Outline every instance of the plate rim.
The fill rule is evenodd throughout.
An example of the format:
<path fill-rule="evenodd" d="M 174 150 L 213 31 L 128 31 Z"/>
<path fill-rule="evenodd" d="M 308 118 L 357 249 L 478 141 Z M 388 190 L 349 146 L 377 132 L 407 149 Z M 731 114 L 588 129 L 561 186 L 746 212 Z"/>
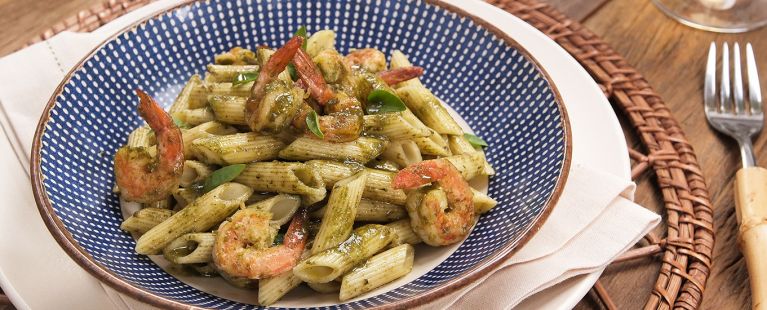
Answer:
<path fill-rule="evenodd" d="M 78 70 L 106 45 L 125 33 L 137 29 L 160 16 L 206 0 L 183 0 L 178 3 L 162 9 L 139 19 L 109 36 L 90 51 L 65 75 L 47 102 L 38 122 L 34 135 L 31 154 L 30 169 L 32 188 L 36 204 L 46 227 L 59 245 L 79 266 L 98 279 L 116 290 L 136 299 L 154 306 L 177 309 L 198 308 L 156 294 L 126 281 L 95 260 L 91 255 L 80 246 L 54 211 L 43 182 L 41 163 L 42 138 L 51 115 L 51 111 L 64 88 Z M 503 31 L 486 20 L 455 5 L 439 0 L 421 0 L 426 4 L 435 6 L 448 12 L 470 20 L 497 37 L 502 39 L 504 43 L 520 52 L 540 73 L 549 86 L 561 115 L 560 122 L 563 131 L 564 157 L 552 194 L 544 204 L 543 210 L 537 217 L 526 233 L 514 244 L 508 244 L 483 259 L 475 266 L 425 292 L 386 304 L 370 308 L 373 309 L 396 309 L 413 307 L 426 304 L 456 291 L 483 276 L 512 256 L 530 240 L 540 229 L 558 202 L 566 185 L 572 160 L 572 132 L 566 108 L 562 97 L 549 74 L 529 51 Z"/>

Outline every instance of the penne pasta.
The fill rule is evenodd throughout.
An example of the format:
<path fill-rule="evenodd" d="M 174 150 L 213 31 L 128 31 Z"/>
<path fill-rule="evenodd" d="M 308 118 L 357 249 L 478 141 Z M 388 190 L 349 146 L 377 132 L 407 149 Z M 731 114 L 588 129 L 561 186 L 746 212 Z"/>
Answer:
<path fill-rule="evenodd" d="M 247 99 L 246 97 L 242 97 L 219 95 L 210 95 L 208 99 L 209 104 L 217 120 L 224 123 L 236 125 L 246 125 L 245 116 L 245 106 Z"/>
<path fill-rule="evenodd" d="M 381 157 L 394 163 L 401 167 L 405 167 L 423 160 L 418 146 L 413 140 L 396 140 L 389 143 L 382 153 Z"/>
<path fill-rule="evenodd" d="M 391 69 L 394 69 L 413 66 L 406 56 L 399 50 L 392 51 L 390 58 L 390 65 Z M 393 86 L 395 89 L 403 87 L 412 86 L 423 86 L 419 78 L 414 78 L 409 80 L 401 82 Z"/>
<path fill-rule="evenodd" d="M 204 107 L 206 103 L 206 99 L 204 96 L 207 92 L 200 78 L 200 76 L 195 74 L 189 80 L 174 101 L 174 102 L 169 109 L 169 114 L 174 117 L 176 117 L 176 113 L 186 110 Z"/>
<path fill-rule="evenodd" d="M 306 284 L 312 289 L 317 292 L 325 294 L 339 292 L 341 288 L 341 284 L 337 281 L 331 281 L 329 282 L 323 283 L 307 282 Z"/>
<path fill-rule="evenodd" d="M 212 233 L 190 233 L 181 236 L 172 241 L 164 248 L 163 253 L 164 257 L 169 261 L 176 264 L 186 264 L 207 263 L 212 260 L 212 255 L 215 239 L 215 235 Z"/>
<path fill-rule="evenodd" d="M 283 142 L 271 136 L 260 135 L 252 132 L 240 133 L 230 135 L 214 136 L 196 139 L 192 144 L 191 154 L 201 161 L 210 164 L 227 165 L 276 159 L 278 154 L 285 146 Z"/>
<path fill-rule="evenodd" d="M 121 223 L 119 228 L 132 234 L 141 235 L 145 233 L 170 217 L 174 213 L 170 210 L 157 208 L 145 208 L 136 212 L 130 217 Z"/>
<path fill-rule="evenodd" d="M 174 114 L 174 117 L 178 120 L 186 124 L 191 126 L 195 126 L 204 123 L 216 120 L 216 118 L 212 110 L 208 107 L 204 107 L 202 108 L 190 109 L 179 111 Z"/>
<path fill-rule="evenodd" d="M 485 162 L 484 157 L 482 153 L 477 152 L 468 154 L 456 155 L 445 157 L 446 160 L 450 161 L 466 180 L 470 180 L 480 175 L 484 175 L 485 171 Z"/>
<path fill-rule="evenodd" d="M 182 130 L 183 147 L 185 152 L 185 158 L 189 158 L 192 157 L 191 152 L 193 140 L 213 136 L 234 134 L 238 131 L 235 128 L 219 122 L 212 121 L 198 125 L 189 129 Z"/>
<path fill-rule="evenodd" d="M 395 189 L 391 186 L 395 173 L 389 171 L 367 168 L 354 164 L 337 162 L 324 160 L 311 160 L 306 163 L 313 167 L 318 173 L 322 179 L 326 187 L 331 188 L 335 183 L 344 178 L 348 177 L 357 172 L 364 169 L 368 172 L 368 176 L 362 196 L 369 199 L 400 205 L 404 205 L 407 198 L 403 190 Z"/>
<path fill-rule="evenodd" d="M 151 208 L 168 209 L 172 209 L 172 202 L 169 196 L 168 198 L 152 202 L 146 203 L 142 203 L 142 208 Z"/>
<path fill-rule="evenodd" d="M 389 244 L 393 237 L 392 233 L 386 226 L 374 224 L 369 224 L 354 230 L 348 239 L 335 247 L 326 250 L 316 254 L 303 261 L 293 268 L 294 274 L 306 282 L 311 282 L 326 283 L 332 281 L 350 270 L 356 265 L 363 262 L 368 258 L 375 254 Z"/>
<path fill-rule="evenodd" d="M 303 282 L 301 279 L 294 275 L 292 270 L 287 271 L 274 277 L 262 279 L 258 281 L 258 305 L 267 306 L 271 305 L 280 299 L 285 295 Z"/>
<path fill-rule="evenodd" d="M 207 83 L 208 95 L 224 95 L 229 96 L 248 97 L 250 94 L 250 90 L 253 86 L 253 82 L 244 83 L 242 84 L 234 85 L 230 82 L 222 82 L 218 83 Z"/>
<path fill-rule="evenodd" d="M 472 189 L 473 193 L 473 202 L 475 209 L 476 214 L 484 214 L 488 212 L 497 205 L 497 201 L 485 194 L 474 189 Z"/>
<path fill-rule="evenodd" d="M 347 274 L 343 276 L 339 294 L 339 300 L 345 301 L 372 290 L 406 275 L 412 270 L 414 259 L 414 248 L 409 244 L 403 244 L 378 254 L 369 259 L 362 265 L 355 268 Z"/>
<path fill-rule="evenodd" d="M 141 147 L 148 148 L 148 147 L 156 145 L 156 139 L 154 134 L 152 130 L 147 126 L 143 126 L 137 128 L 129 134 L 127 145 L 134 148 Z"/>
<path fill-rule="evenodd" d="M 224 65 L 208 64 L 207 67 L 207 73 L 205 77 L 205 82 L 211 83 L 212 82 L 232 82 L 235 78 L 237 76 L 242 73 L 250 73 L 257 74 L 259 70 L 259 65 Z"/>
<path fill-rule="evenodd" d="M 327 191 L 324 183 L 317 170 L 312 166 L 302 163 L 275 162 L 250 163 L 234 181 L 248 186 L 256 191 L 267 192 L 274 192 L 296 194 L 302 196 L 302 205 L 308 206 L 324 199 Z"/>
<path fill-rule="evenodd" d="M 408 108 L 427 126 L 441 134 L 456 135 L 463 135 L 462 129 L 449 114 L 447 110 L 442 104 L 439 99 L 435 96 L 426 88 L 422 86 L 409 86 L 397 88 L 396 92 Z"/>
<path fill-rule="evenodd" d="M 363 132 L 370 134 L 386 136 L 390 140 L 410 139 L 420 137 L 427 137 L 431 135 L 430 129 L 425 125 L 409 110 L 396 113 L 388 113 L 368 115 L 364 115 L 364 127 Z"/>
<path fill-rule="evenodd" d="M 323 215 L 319 231 L 315 237 L 311 253 L 315 254 L 337 245 L 344 241 L 351 233 L 357 211 L 357 207 L 360 202 L 368 175 L 367 171 L 363 170 L 334 184 Z"/>
<path fill-rule="evenodd" d="M 484 174 L 487 175 L 494 175 L 495 171 L 490 164 L 484 157 L 484 153 L 480 148 L 476 148 L 463 136 L 448 136 L 448 144 L 451 151 L 454 155 L 460 155 L 470 153 L 482 153 L 483 157 L 485 169 Z"/>
<path fill-rule="evenodd" d="M 391 204 L 389 203 L 362 198 L 359 203 L 356 214 L 353 221 L 362 222 L 369 222 L 386 223 L 398 220 L 407 217 L 407 212 L 403 206 Z M 311 216 L 315 218 L 322 218 L 328 208 L 324 207 L 312 213 Z"/>
<path fill-rule="evenodd" d="M 203 232 L 222 222 L 227 217 L 233 213 L 253 192 L 252 188 L 236 183 L 225 183 L 200 197 L 180 211 L 143 234 L 136 242 L 136 252 L 143 255 L 157 254 L 173 240 L 184 234 L 194 232 Z"/>
<path fill-rule="evenodd" d="M 270 221 L 270 226 L 275 227 L 279 227 L 289 222 L 301 204 L 301 200 L 300 196 L 284 194 L 282 194 L 269 198 L 247 206 L 247 208 L 253 208 L 271 213 L 272 217 Z"/>
<path fill-rule="evenodd" d="M 411 221 L 408 217 L 400 220 L 389 223 L 385 225 L 390 229 L 393 234 L 394 238 L 393 237 L 392 245 L 396 246 L 402 244 L 408 244 L 415 245 L 423 242 L 423 240 L 416 234 L 411 225 Z"/>
<path fill-rule="evenodd" d="M 180 180 L 180 187 L 187 187 L 191 186 L 196 183 L 204 181 L 213 171 L 211 167 L 201 162 L 193 160 L 185 160 L 183 170 Z"/>
<path fill-rule="evenodd" d="M 412 138 L 413 142 L 417 145 L 420 151 L 423 155 L 446 156 L 450 156 L 451 154 L 446 140 L 437 132 L 432 130 L 432 134 L 427 137 L 422 137 Z"/>
<path fill-rule="evenodd" d="M 299 137 L 280 152 L 279 157 L 283 159 L 305 161 L 315 159 L 325 159 L 341 161 L 353 161 L 362 163 L 366 163 L 380 155 L 387 143 L 385 140 L 368 137 L 360 137 L 355 141 L 340 143 L 336 143 L 324 141 L 306 137 Z"/>
<path fill-rule="evenodd" d="M 336 36 L 334 30 L 320 30 L 311 35 L 307 40 L 307 45 L 306 50 L 307 54 L 311 57 L 316 57 L 321 51 L 330 49 L 333 50 L 335 49 L 335 38 Z"/>
<path fill-rule="evenodd" d="M 187 188 L 180 188 L 173 192 L 173 197 L 177 204 L 174 209 L 176 211 L 183 209 L 185 207 L 200 196 L 196 190 Z"/>

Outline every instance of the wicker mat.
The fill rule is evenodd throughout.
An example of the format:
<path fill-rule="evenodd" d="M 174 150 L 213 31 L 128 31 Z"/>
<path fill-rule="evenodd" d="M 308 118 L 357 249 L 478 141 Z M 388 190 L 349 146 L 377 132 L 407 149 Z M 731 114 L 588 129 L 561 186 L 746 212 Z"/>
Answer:
<path fill-rule="evenodd" d="M 694 309 L 700 305 L 711 265 L 711 255 L 714 244 L 713 213 L 708 191 L 694 152 L 677 122 L 660 97 L 643 77 L 607 44 L 589 30 L 568 18 L 547 4 L 531 0 L 487 0 L 492 4 L 526 21 L 553 39 L 579 61 L 598 83 L 615 108 L 621 112 L 628 120 L 643 146 L 643 150 L 629 150 L 633 161 L 632 176 L 635 181 L 651 182 L 654 174 L 656 188 L 662 195 L 666 212 L 667 233 L 663 238 L 650 234 L 645 238 L 648 245 L 631 250 L 615 262 L 619 262 L 651 255 L 660 255 L 662 265 L 655 284 L 646 304 L 646 308 L 653 309 L 683 308 Z M 61 22 L 33 40 L 30 44 L 47 39 L 62 31 L 91 31 L 116 18 L 151 1 L 149 0 L 108 0 Z M 616 308 L 598 281 L 593 289 L 607 308 Z M 0 306 L 9 300 L 0 293 Z"/>

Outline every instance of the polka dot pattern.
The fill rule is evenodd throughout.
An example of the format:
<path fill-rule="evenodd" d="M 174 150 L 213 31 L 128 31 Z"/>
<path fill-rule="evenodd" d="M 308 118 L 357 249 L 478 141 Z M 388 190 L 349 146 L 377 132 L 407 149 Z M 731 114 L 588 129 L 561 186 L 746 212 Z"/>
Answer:
<path fill-rule="evenodd" d="M 44 187 L 56 214 L 79 245 L 99 263 L 135 286 L 171 300 L 206 308 L 251 308 L 256 307 L 223 299 L 186 285 L 165 272 L 147 258 L 134 252 L 135 240 L 118 228 L 122 219 L 117 196 L 111 192 L 114 179 L 112 168 L 113 153 L 126 142 L 129 131 L 143 123 L 135 111 L 136 98 L 132 89 L 142 88 L 167 107 L 191 74 L 202 73 L 214 55 L 235 46 L 255 47 L 261 44 L 278 47 L 301 25 L 306 25 L 309 32 L 333 28 L 337 33 L 338 48 L 345 53 L 351 48 L 376 47 L 387 54 L 399 48 L 416 64 L 425 67 L 424 83 L 467 120 L 470 126 L 489 143 L 486 154 L 498 173 L 490 180 L 489 193 L 500 205 L 482 218 L 463 245 L 445 261 L 425 275 L 402 287 L 367 299 L 336 306 L 340 308 L 361 308 L 382 305 L 425 293 L 477 266 L 484 259 L 511 245 L 517 244 L 531 229 L 552 196 L 565 163 L 566 135 L 562 120 L 563 116 L 551 87 L 531 61 L 518 50 L 468 18 L 421 1 L 365 0 L 350 1 L 288 0 L 261 1 L 245 0 L 200 2 L 168 12 L 120 35 L 103 46 L 75 72 L 56 99 L 42 135 L 41 160 Z"/>

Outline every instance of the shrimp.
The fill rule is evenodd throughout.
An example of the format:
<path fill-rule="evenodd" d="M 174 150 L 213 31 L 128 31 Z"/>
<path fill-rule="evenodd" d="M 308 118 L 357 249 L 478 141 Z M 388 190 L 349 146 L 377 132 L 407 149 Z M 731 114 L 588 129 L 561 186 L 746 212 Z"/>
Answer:
<path fill-rule="evenodd" d="M 378 75 L 385 83 L 389 85 L 393 85 L 415 78 L 419 77 L 423 74 L 424 70 L 422 67 L 414 66 L 410 66 L 408 67 L 403 67 L 380 72 Z"/>
<path fill-rule="evenodd" d="M 308 54 L 300 48 L 295 55 L 294 59 L 294 63 L 296 67 L 296 70 L 301 79 L 307 87 L 312 97 L 321 105 L 327 104 L 335 95 L 333 91 L 328 86 L 319 70 Z"/>
<path fill-rule="evenodd" d="M 246 102 L 245 111 L 246 122 L 251 129 L 256 132 L 262 131 L 268 122 L 272 108 L 269 104 L 265 104 L 264 99 L 267 92 L 267 86 L 285 69 L 301 46 L 303 38 L 299 36 L 294 36 L 273 54 L 260 71 L 258 76 L 250 91 L 250 96 Z"/>
<path fill-rule="evenodd" d="M 380 51 L 376 49 L 372 48 L 365 48 L 352 51 L 346 57 L 347 60 L 353 64 L 361 67 L 368 71 L 373 73 L 377 73 L 386 70 L 386 58 L 384 54 Z"/>
<path fill-rule="evenodd" d="M 320 116 L 318 125 L 324 136 L 323 140 L 331 142 L 347 142 L 355 140 L 361 135 L 364 123 L 363 112 L 361 104 L 356 98 L 350 96 L 340 91 L 336 96 L 323 110 L 328 114 Z M 293 126 L 300 130 L 306 130 L 306 124 L 305 119 L 307 114 L 311 112 L 314 108 L 304 102 L 304 106 L 293 121 Z M 307 132 L 307 136 L 316 137 L 312 134 Z"/>
<path fill-rule="evenodd" d="M 156 159 L 154 159 L 146 149 L 123 146 L 117 151 L 114 161 L 114 167 L 116 182 L 124 199 L 131 201 L 146 203 L 162 200 L 170 196 L 179 185 L 184 163 L 182 132 L 177 128 L 172 119 L 151 97 L 140 89 L 135 89 L 139 98 L 138 111 L 141 117 L 145 119 L 154 132 L 158 142 Z"/>
<path fill-rule="evenodd" d="M 216 234 L 213 253 L 213 262 L 218 269 L 229 276 L 253 279 L 261 279 L 275 276 L 292 269 L 298 262 L 305 248 L 308 237 L 306 229 L 307 215 L 307 208 L 301 208 L 296 212 L 284 237 L 283 244 L 275 246 L 270 245 L 274 232 L 269 225 L 271 218 L 271 213 L 255 209 L 244 209 L 235 213 L 229 221 L 222 223 Z"/>
<path fill-rule="evenodd" d="M 434 159 L 421 162 L 408 166 L 397 173 L 393 181 L 393 187 L 397 189 L 412 189 L 433 182 L 439 185 L 417 190 L 409 193 L 406 205 L 411 221 L 412 229 L 428 244 L 434 246 L 440 246 L 452 244 L 461 240 L 468 235 L 470 229 L 476 218 L 475 209 L 473 205 L 473 193 L 468 183 L 452 163 L 444 159 Z"/>

